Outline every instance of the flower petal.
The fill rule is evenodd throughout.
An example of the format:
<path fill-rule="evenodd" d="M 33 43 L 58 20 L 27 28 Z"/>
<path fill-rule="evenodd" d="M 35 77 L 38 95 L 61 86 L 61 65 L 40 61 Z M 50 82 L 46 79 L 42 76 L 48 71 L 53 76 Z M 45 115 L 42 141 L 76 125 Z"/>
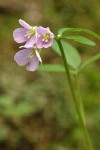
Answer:
<path fill-rule="evenodd" d="M 43 42 L 43 46 L 44 48 L 48 48 L 48 47 L 52 46 L 53 42 L 53 38 L 52 40 L 51 38 L 49 42 Z"/>
<path fill-rule="evenodd" d="M 30 48 L 34 46 L 35 43 L 36 45 L 37 39 L 35 34 L 34 36 L 33 36 L 28 40 L 24 46 L 26 48 Z"/>
<path fill-rule="evenodd" d="M 14 40 L 18 43 L 22 43 L 26 41 L 27 40 L 27 36 L 26 38 L 25 36 L 27 29 L 23 28 L 16 28 L 18 29 L 14 30 L 13 34 Z"/>
<path fill-rule="evenodd" d="M 37 28 L 37 33 L 40 35 L 42 35 L 48 32 L 48 28 L 44 28 L 40 26 L 40 27 Z"/>
<path fill-rule="evenodd" d="M 37 41 L 37 48 L 43 48 L 43 44 L 42 40 L 43 36 L 39 37 L 39 39 Z"/>
<path fill-rule="evenodd" d="M 35 51 L 36 55 L 40 63 L 42 64 L 42 60 L 40 55 L 38 51 L 36 49 Z"/>
<path fill-rule="evenodd" d="M 19 24 L 23 26 L 24 28 L 28 29 L 32 28 L 30 25 L 23 20 L 21 19 L 19 19 Z"/>
<path fill-rule="evenodd" d="M 26 64 L 30 61 L 30 58 L 28 57 L 29 53 L 30 50 L 28 49 L 24 49 L 19 51 L 15 54 L 14 59 L 19 66 L 22 66 Z"/>
<path fill-rule="evenodd" d="M 37 56 L 35 56 L 31 59 L 30 60 L 30 65 L 25 67 L 27 68 L 26 69 L 30 71 L 33 71 L 34 72 L 37 68 L 39 64 L 39 60 L 38 60 Z"/>
<path fill-rule="evenodd" d="M 40 26 L 40 27 L 37 28 L 37 34 L 39 35 L 37 37 L 38 37 L 38 40 L 37 40 L 37 46 L 38 48 L 43 48 L 44 47 L 44 48 L 47 48 L 50 47 L 52 45 L 53 39 L 54 38 L 54 34 L 50 30 L 49 28 L 44 28 Z M 45 37 L 45 34 L 47 34 L 50 35 L 50 37 Z M 47 38 L 47 40 L 48 42 L 45 42 L 45 38 Z M 50 39 L 49 39 L 50 38 Z M 48 41 L 49 40 L 49 41 Z"/>

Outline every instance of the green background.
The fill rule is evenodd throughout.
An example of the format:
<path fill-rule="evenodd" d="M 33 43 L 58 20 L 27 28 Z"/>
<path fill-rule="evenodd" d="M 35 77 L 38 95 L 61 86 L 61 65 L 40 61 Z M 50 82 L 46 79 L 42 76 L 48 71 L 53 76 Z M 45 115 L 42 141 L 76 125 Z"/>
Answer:
<path fill-rule="evenodd" d="M 19 49 L 19 44 L 15 43 L 12 35 L 14 30 L 20 26 L 18 23 L 18 19 L 22 19 L 34 26 L 38 25 L 39 26 L 50 27 L 51 31 L 56 35 L 59 28 L 66 27 L 79 27 L 86 28 L 100 34 L 100 0 L 41 0 L 5 0 L 0 0 L 0 150 L 86 150 L 86 146 L 82 132 L 80 126 L 74 105 L 71 96 L 66 78 L 65 73 L 53 73 L 41 72 L 37 71 L 33 73 L 27 71 L 24 67 L 20 67 L 15 63 L 13 58 L 15 54 Z M 82 73 L 80 77 L 81 86 L 84 105 L 87 123 L 87 127 L 91 136 L 91 139 L 93 143 L 94 150 L 99 150 L 100 146 L 100 77 L 100 59 L 94 63 L 86 68 Z M 93 38 L 89 37 L 97 43 L 97 46 L 93 47 L 80 44 L 68 40 L 68 42 L 74 45 L 78 50 L 82 57 L 83 62 L 91 56 L 96 53 L 100 51 L 100 46 L 99 41 Z M 46 49 L 43 49 L 41 55 L 44 64 L 48 63 L 53 64 L 63 64 L 61 58 L 50 48 Z M 74 81 L 74 86 L 76 90 L 76 84 Z"/>

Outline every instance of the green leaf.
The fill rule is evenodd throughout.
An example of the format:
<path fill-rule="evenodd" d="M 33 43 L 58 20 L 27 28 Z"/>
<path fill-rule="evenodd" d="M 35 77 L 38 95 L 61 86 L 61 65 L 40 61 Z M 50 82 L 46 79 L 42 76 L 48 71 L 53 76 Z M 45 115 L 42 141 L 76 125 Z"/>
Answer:
<path fill-rule="evenodd" d="M 65 68 L 63 66 L 56 64 L 45 64 L 38 67 L 39 72 L 40 71 L 53 72 L 65 72 Z"/>
<path fill-rule="evenodd" d="M 80 66 L 81 60 L 81 58 L 77 50 L 75 49 L 77 48 L 75 48 L 70 44 L 62 40 L 62 42 L 61 40 L 64 49 L 65 55 L 67 59 L 69 65 L 73 67 L 75 69 L 76 69 Z M 61 56 L 60 50 L 58 45 L 56 41 L 54 40 L 52 47 L 56 53 L 57 53 Z"/>
<path fill-rule="evenodd" d="M 65 68 L 61 65 L 55 64 L 45 64 L 40 66 L 39 66 L 37 70 L 39 71 L 52 72 L 65 72 Z M 70 73 L 75 74 L 77 73 L 73 70 L 70 70 Z"/>
<path fill-rule="evenodd" d="M 100 59 L 100 53 L 98 53 L 93 56 L 80 66 L 80 70 L 84 69 L 86 66 L 92 63 L 98 59 Z"/>
<path fill-rule="evenodd" d="M 5 108 L 5 107 L 2 109 L 1 109 L 0 113 L 5 116 L 10 116 L 8 117 L 17 116 L 15 117 L 25 116 L 33 112 L 33 105 L 23 102 L 24 103 L 21 103 L 17 105 L 14 104 L 12 107 L 9 107 Z"/>
<path fill-rule="evenodd" d="M 0 97 L 0 107 L 3 107 L 7 109 L 7 108 L 11 108 L 13 106 L 14 102 L 14 100 L 8 96 L 7 96 L 4 95 Z"/>
<path fill-rule="evenodd" d="M 25 116 L 33 112 L 33 106 L 30 104 L 26 102 L 22 102 L 24 103 L 20 103 L 15 107 L 14 112 L 13 114 L 15 114 L 13 115 L 18 117 L 19 116 Z M 11 113 L 12 115 L 12 112 Z"/>
<path fill-rule="evenodd" d="M 88 34 L 100 40 L 100 35 L 99 35 L 94 32 L 87 29 L 77 28 L 63 28 L 59 30 L 58 33 L 59 35 L 63 36 L 64 33 L 73 32 L 83 32 Z"/>
<path fill-rule="evenodd" d="M 95 46 L 96 45 L 95 42 L 94 42 L 89 39 L 79 35 L 75 35 L 77 36 L 63 36 L 63 38 L 70 39 L 74 40 L 74 41 L 88 45 Z"/>
<path fill-rule="evenodd" d="M 53 41 L 52 48 L 57 54 L 61 56 L 61 53 L 56 40 L 54 39 Z"/>

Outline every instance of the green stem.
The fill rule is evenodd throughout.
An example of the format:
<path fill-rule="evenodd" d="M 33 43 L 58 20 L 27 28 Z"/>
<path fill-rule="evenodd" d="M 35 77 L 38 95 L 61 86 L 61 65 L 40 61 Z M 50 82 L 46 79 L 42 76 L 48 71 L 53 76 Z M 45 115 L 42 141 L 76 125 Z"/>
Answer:
<path fill-rule="evenodd" d="M 76 77 L 77 90 L 77 94 L 78 98 L 77 97 L 78 101 L 77 103 L 79 104 L 80 111 L 84 120 L 85 125 L 86 124 L 84 110 L 83 101 L 81 95 L 80 82 L 79 78 L 79 74 L 76 74 L 75 78 Z"/>
<path fill-rule="evenodd" d="M 58 38 L 56 39 L 59 46 L 62 57 L 64 64 L 67 77 L 70 89 L 73 99 L 77 113 L 80 121 L 81 126 L 83 130 L 84 136 L 87 144 L 88 150 L 93 150 L 90 139 L 87 129 L 85 125 L 84 119 L 82 113 L 81 114 L 80 110 L 76 96 L 74 90 L 72 82 L 70 73 L 69 68 L 66 57 L 65 56 L 64 50 L 62 44 L 60 40 L 60 37 L 56 37 Z"/>

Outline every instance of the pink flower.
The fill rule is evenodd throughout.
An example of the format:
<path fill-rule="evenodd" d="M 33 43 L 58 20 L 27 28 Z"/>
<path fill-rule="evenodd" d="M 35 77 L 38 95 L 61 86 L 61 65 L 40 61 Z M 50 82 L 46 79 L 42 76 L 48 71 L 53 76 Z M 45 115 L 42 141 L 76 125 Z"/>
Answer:
<path fill-rule="evenodd" d="M 50 30 L 49 28 L 44 28 L 40 26 L 40 27 L 37 28 L 37 39 L 38 37 L 37 42 L 37 47 L 40 48 L 47 48 L 51 46 L 53 42 L 54 36 L 54 35 Z"/>
<path fill-rule="evenodd" d="M 42 61 L 39 53 L 38 50 L 37 50 L 33 48 L 29 49 L 24 49 L 19 51 L 15 54 L 14 59 L 17 63 L 19 66 L 23 66 L 26 65 L 26 69 L 30 71 L 35 71 L 39 65 L 40 64 L 42 64 Z"/>
<path fill-rule="evenodd" d="M 24 21 L 20 19 L 19 18 L 19 23 L 24 27 L 20 28 L 16 28 L 18 29 L 14 30 L 13 35 L 14 39 L 17 43 L 21 43 L 26 42 L 24 46 L 20 46 L 20 48 L 24 48 L 25 49 L 21 50 L 15 54 L 14 59 L 17 63 L 19 66 L 23 66 L 26 65 L 26 69 L 30 71 L 35 71 L 40 63 L 42 63 L 42 60 L 38 51 L 39 51 L 39 49 L 43 48 L 47 48 L 51 46 L 53 42 L 54 36 L 54 35 L 50 30 L 49 28 L 37 27 L 38 26 L 33 27 L 28 24 Z"/>
<path fill-rule="evenodd" d="M 23 46 L 27 48 L 34 46 L 32 45 L 36 44 L 37 40 L 37 35 L 36 28 L 38 27 L 33 27 L 28 24 L 24 21 L 20 19 L 19 18 L 19 22 L 21 26 L 22 24 L 23 28 L 16 28 L 18 29 L 14 30 L 13 35 L 14 39 L 17 43 L 21 43 L 25 42 L 27 43 Z"/>
<path fill-rule="evenodd" d="M 20 46 L 26 48 L 30 48 L 34 46 L 34 45 L 38 47 L 36 48 L 47 48 L 51 46 L 53 42 L 54 35 L 50 30 L 49 28 L 44 28 L 40 26 L 41 27 L 35 27 L 37 26 L 33 27 L 31 26 L 24 21 L 20 19 L 19 18 L 19 22 L 21 26 L 22 24 L 23 28 L 16 28 L 18 29 L 14 30 L 13 35 L 14 39 L 17 43 L 21 43 L 25 42 L 27 43 L 23 46 Z"/>

